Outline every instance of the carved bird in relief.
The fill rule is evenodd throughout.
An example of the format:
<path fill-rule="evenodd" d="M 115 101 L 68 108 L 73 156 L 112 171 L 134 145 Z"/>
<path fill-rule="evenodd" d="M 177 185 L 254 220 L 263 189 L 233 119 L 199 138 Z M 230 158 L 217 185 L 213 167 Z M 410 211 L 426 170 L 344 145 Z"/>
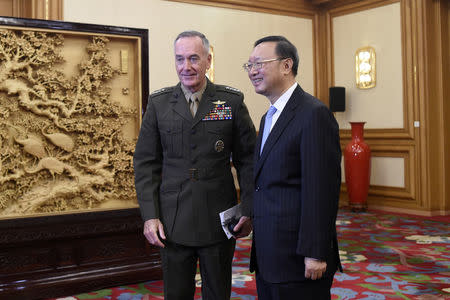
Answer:
<path fill-rule="evenodd" d="M 25 173 L 31 174 L 36 173 L 44 169 L 47 169 L 51 174 L 54 180 L 54 177 L 55 173 L 61 175 L 66 167 L 66 164 L 53 157 L 45 157 L 40 160 L 37 166 L 33 169 L 25 169 Z"/>
<path fill-rule="evenodd" d="M 75 145 L 73 139 L 69 136 L 65 134 L 61 133 L 46 133 L 45 131 L 48 126 L 47 126 L 42 129 L 42 134 L 55 145 L 59 147 L 68 152 L 72 152 L 74 148 Z"/>
<path fill-rule="evenodd" d="M 30 137 L 23 139 L 17 138 L 18 134 L 16 130 L 15 129 L 10 127 L 9 130 L 11 136 L 13 136 L 15 142 L 23 146 L 23 150 L 28 153 L 40 159 L 46 156 L 47 156 L 44 145 L 40 139 L 34 137 Z"/>

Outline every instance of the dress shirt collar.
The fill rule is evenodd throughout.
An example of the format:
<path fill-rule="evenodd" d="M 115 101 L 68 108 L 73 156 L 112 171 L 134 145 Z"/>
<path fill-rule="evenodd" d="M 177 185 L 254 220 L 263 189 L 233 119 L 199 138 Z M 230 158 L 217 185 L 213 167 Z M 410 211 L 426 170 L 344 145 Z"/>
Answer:
<path fill-rule="evenodd" d="M 207 85 L 207 80 L 205 80 L 205 82 L 203 86 L 201 87 L 199 91 L 193 93 L 186 88 L 183 84 L 181 84 L 181 88 L 185 96 L 187 102 L 189 103 L 189 98 L 190 100 L 193 95 L 200 103 L 202 96 L 202 95 L 206 89 Z"/>
<path fill-rule="evenodd" d="M 289 89 L 280 96 L 273 105 L 277 110 L 276 114 L 281 114 L 288 101 L 289 100 L 298 84 L 296 81 Z"/>

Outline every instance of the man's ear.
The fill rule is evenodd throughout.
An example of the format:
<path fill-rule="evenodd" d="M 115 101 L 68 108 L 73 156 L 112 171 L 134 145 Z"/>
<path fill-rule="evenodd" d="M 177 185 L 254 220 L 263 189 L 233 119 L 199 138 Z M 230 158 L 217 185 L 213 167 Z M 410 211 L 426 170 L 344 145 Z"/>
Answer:
<path fill-rule="evenodd" d="M 282 61 L 282 66 L 283 74 L 287 74 L 286 75 L 292 72 L 293 64 L 293 60 L 291 58 L 287 58 Z"/>
<path fill-rule="evenodd" d="M 209 53 L 207 57 L 207 70 L 211 67 L 212 57 L 213 56 Z"/>

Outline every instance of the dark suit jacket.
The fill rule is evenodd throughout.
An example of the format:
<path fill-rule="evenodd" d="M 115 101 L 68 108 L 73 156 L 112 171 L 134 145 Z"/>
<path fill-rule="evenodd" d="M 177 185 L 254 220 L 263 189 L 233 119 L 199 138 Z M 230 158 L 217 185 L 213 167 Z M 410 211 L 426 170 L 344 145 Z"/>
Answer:
<path fill-rule="evenodd" d="M 237 203 L 237 195 L 230 167 L 230 156 L 238 173 L 244 215 L 250 215 L 253 190 L 252 176 L 253 172 L 253 153 L 256 136 L 255 129 L 243 100 L 243 93 L 233 88 L 213 84 L 209 81 L 200 103 L 195 118 L 192 117 L 187 102 L 179 85 L 159 90 L 150 95 L 146 112 L 144 116 L 134 155 L 135 183 L 138 200 L 144 221 L 158 217 L 162 222 L 168 240 L 188 246 L 201 246 L 215 243 L 227 239 L 220 225 L 219 212 L 228 209 Z M 231 119 L 215 120 L 208 120 L 220 114 L 221 105 L 226 110 L 231 111 Z M 221 117 L 230 116 L 230 112 Z M 224 104 L 216 104 L 221 100 Z"/>
<path fill-rule="evenodd" d="M 338 124 L 329 109 L 321 102 L 297 86 L 274 126 L 260 155 L 261 138 L 264 127 L 265 116 L 261 119 L 260 131 L 255 149 L 254 162 L 254 178 L 255 186 L 253 216 L 254 232 L 250 270 L 257 270 L 264 280 L 274 283 L 300 281 L 304 280 L 304 256 L 327 261 L 327 276 L 333 275 L 340 265 L 335 224 L 338 206 L 341 178 L 341 156 Z"/>

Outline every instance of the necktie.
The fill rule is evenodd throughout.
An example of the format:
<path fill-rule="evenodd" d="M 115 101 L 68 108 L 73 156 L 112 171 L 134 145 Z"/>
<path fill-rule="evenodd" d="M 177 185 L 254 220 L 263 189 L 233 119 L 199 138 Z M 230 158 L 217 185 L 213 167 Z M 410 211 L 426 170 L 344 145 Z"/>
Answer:
<path fill-rule="evenodd" d="M 270 106 L 265 118 L 265 122 L 262 140 L 260 151 L 260 155 L 261 154 L 265 143 L 268 136 L 270 132 L 272 122 L 272 118 L 275 113 L 277 110 L 274 106 Z"/>
<path fill-rule="evenodd" d="M 193 117 L 195 116 L 198 106 L 198 99 L 194 97 L 191 97 L 189 101 L 190 106 L 190 110 Z"/>

